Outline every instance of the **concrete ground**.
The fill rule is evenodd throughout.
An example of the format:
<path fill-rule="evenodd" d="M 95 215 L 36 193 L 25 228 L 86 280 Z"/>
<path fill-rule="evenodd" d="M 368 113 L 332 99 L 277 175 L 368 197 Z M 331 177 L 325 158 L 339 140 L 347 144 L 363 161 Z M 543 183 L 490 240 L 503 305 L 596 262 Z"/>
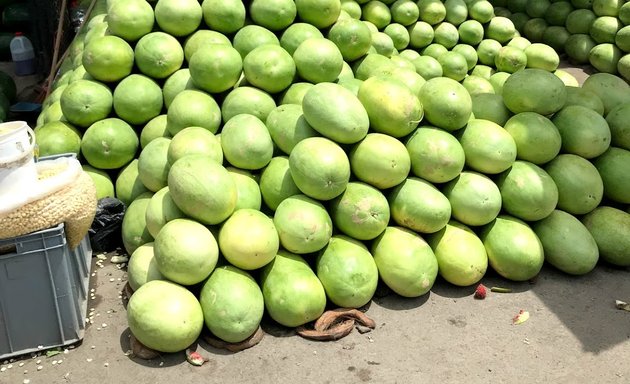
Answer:
<path fill-rule="evenodd" d="M 88 325 L 83 342 L 64 353 L 50 357 L 23 356 L 0 366 L 9 368 L 0 373 L 0 383 L 60 384 L 65 383 L 95 384 L 100 383 L 328 383 L 354 382 L 399 383 L 421 382 L 428 383 L 503 383 L 512 382 L 535 383 L 630 383 L 630 312 L 615 309 L 615 300 L 630 301 L 630 270 L 601 265 L 585 277 L 571 277 L 546 266 L 535 282 L 512 283 L 490 272 L 482 281 L 485 285 L 511 288 L 513 293 L 489 293 L 485 300 L 474 300 L 474 287 L 460 288 L 438 280 L 429 294 L 415 299 L 405 299 L 381 289 L 366 312 L 378 325 L 372 332 L 361 334 L 356 330 L 348 336 L 335 342 L 314 342 L 302 338 L 289 329 L 282 328 L 265 319 L 263 328 L 267 333 L 259 345 L 236 354 L 214 348 L 201 341 L 198 350 L 211 360 L 200 368 L 187 363 L 183 352 L 166 355 L 147 361 L 129 355 L 129 332 L 121 294 L 127 272 L 106 260 L 99 267 L 95 257 L 90 285 L 95 293 L 88 306 L 94 320 Z M 513 326 L 512 319 L 521 309 L 529 311 L 531 318 L 523 324 Z"/>
<path fill-rule="evenodd" d="M 546 266 L 534 282 L 516 283 L 508 281 L 489 271 L 482 281 L 484 285 L 511 288 L 513 293 L 489 293 L 485 300 L 474 300 L 474 287 L 456 287 L 438 279 L 430 293 L 415 299 L 403 299 L 380 288 L 366 313 L 377 322 L 376 329 L 363 335 L 356 331 L 336 342 L 314 342 L 299 337 L 292 330 L 279 327 L 267 319 L 262 322 L 266 335 L 259 345 L 236 354 L 214 348 L 201 341 L 198 350 L 211 360 L 200 368 L 188 364 L 183 353 L 171 354 L 147 361 L 129 355 L 129 334 L 122 290 L 126 281 L 126 272 L 108 260 L 94 258 L 90 283 L 93 295 L 88 304 L 92 321 L 87 328 L 82 342 L 55 356 L 23 356 L 0 363 L 0 383 L 13 384 L 118 383 L 122 384 L 225 383 L 438 383 L 626 383 L 630 382 L 630 312 L 615 309 L 615 299 L 630 302 L 630 270 L 600 265 L 588 276 L 572 277 Z M 523 324 L 513 326 L 512 319 L 520 310 L 527 310 L 532 317 Z M 583 70 L 565 66 L 581 83 L 586 75 Z"/>

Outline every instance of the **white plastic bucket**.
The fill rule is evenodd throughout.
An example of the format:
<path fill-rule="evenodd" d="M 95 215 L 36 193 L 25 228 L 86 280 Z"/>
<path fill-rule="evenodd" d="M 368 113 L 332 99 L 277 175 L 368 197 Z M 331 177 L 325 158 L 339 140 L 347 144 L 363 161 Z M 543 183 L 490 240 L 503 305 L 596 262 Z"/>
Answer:
<path fill-rule="evenodd" d="M 35 136 L 33 131 L 25 121 L 14 121 L 0 124 L 0 201 L 9 205 L 17 203 L 27 198 L 29 190 L 35 187 L 38 180 L 38 175 L 35 166 L 33 153 L 35 144 Z"/>

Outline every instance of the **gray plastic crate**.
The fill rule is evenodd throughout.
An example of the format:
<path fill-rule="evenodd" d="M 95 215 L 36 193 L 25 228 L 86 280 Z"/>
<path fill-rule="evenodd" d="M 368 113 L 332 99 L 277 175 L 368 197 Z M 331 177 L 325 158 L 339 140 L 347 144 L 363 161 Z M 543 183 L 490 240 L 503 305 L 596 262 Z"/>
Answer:
<path fill-rule="evenodd" d="M 0 359 L 27 353 L 71 344 L 82 340 L 84 335 L 92 252 L 88 236 L 84 238 L 79 246 L 72 250 L 67 246 L 63 223 L 55 227 L 10 239 L 0 240 Z"/>

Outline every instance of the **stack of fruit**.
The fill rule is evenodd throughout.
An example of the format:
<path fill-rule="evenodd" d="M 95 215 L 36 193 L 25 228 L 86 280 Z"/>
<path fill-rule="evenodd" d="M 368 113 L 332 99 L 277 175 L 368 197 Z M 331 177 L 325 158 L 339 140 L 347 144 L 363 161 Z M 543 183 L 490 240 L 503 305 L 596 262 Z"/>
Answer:
<path fill-rule="evenodd" d="M 510 18 L 494 16 L 492 4 L 484 0 L 357 1 L 321 0 L 203 0 L 117 0 L 95 13 L 75 43 L 42 113 L 36 132 L 41 153 L 79 152 L 99 184 L 101 196 L 114 194 L 128 206 L 123 223 L 123 243 L 130 256 L 129 283 L 134 292 L 128 307 L 130 330 L 143 344 L 161 351 L 180 351 L 197 338 L 205 325 L 215 336 L 231 343 L 245 340 L 256 330 L 265 310 L 276 322 L 293 328 L 319 318 L 326 306 L 361 307 L 371 300 L 379 279 L 399 295 L 416 298 L 429 292 L 438 274 L 453 285 L 468 286 L 481 281 L 489 266 L 508 280 L 523 281 L 537 276 L 545 260 L 569 274 L 586 274 L 601 258 L 616 265 L 630 266 L 630 236 L 630 132 L 624 124 L 630 113 L 630 85 L 610 74 L 593 75 L 581 88 L 570 74 L 558 70 L 559 56 L 551 47 L 519 37 Z"/>
<path fill-rule="evenodd" d="M 510 18 L 522 35 L 534 42 L 543 42 L 550 45 L 559 52 L 565 52 L 574 61 L 579 64 L 589 63 L 599 71 L 623 76 L 626 80 L 630 80 L 630 4 L 623 0 L 573 0 L 569 1 L 531 0 L 508 1 L 504 0 L 492 0 L 496 14 Z"/>

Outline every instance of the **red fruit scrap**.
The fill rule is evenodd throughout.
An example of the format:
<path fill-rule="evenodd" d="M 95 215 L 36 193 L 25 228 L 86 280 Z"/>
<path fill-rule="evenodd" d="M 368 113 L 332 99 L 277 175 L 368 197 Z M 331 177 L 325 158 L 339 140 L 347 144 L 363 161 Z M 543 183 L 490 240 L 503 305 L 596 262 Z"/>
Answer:
<path fill-rule="evenodd" d="M 474 298 L 477 299 L 482 300 L 486 298 L 487 293 L 487 289 L 483 284 L 479 284 L 476 289 L 474 294 Z"/>

